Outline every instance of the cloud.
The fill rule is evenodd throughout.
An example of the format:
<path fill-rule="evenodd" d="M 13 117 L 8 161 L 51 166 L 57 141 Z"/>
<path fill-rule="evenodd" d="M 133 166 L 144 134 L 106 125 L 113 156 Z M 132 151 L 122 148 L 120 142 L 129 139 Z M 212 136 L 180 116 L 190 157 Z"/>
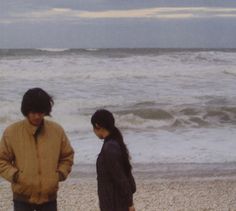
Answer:
<path fill-rule="evenodd" d="M 89 11 L 77 10 L 69 8 L 52 8 L 28 12 L 18 13 L 13 13 L 7 18 L 0 19 L 0 23 L 11 24 L 9 23 L 20 22 L 60 21 L 73 21 L 97 19 L 129 19 L 142 18 L 165 19 L 180 19 L 203 18 L 212 18 L 216 17 L 229 18 L 236 18 L 236 8 L 210 7 L 155 7 L 153 8 L 136 9 L 122 10 L 115 10 L 93 11 Z"/>
<path fill-rule="evenodd" d="M 90 12 L 81 12 L 80 17 L 83 18 L 161 18 L 187 18 L 192 17 L 192 14 L 188 12 L 182 13 L 184 12 L 177 13 L 179 9 L 177 8 L 150 8 L 146 9 L 126 10 L 112 10 L 108 11 Z"/>
<path fill-rule="evenodd" d="M 54 8 L 50 9 L 38 11 L 34 11 L 20 14 L 14 14 L 15 17 L 17 17 L 17 16 L 23 19 L 29 18 L 36 19 L 42 19 L 59 18 L 72 17 L 76 11 L 74 11 L 68 8 Z"/>
<path fill-rule="evenodd" d="M 169 19 L 190 18 L 210 17 L 214 17 L 222 15 L 235 15 L 236 13 L 236 8 L 218 8 L 198 7 L 161 7 L 157 8 L 140 9 L 132 10 L 121 10 L 123 11 L 115 10 L 106 11 L 88 12 L 81 12 L 80 15 L 81 18 L 148 18 Z"/>
<path fill-rule="evenodd" d="M 232 18 L 236 18 L 236 14 L 219 14 L 218 17 Z"/>
<path fill-rule="evenodd" d="M 7 19 L 0 19 L 0 24 L 7 24 L 5 25 L 10 24 L 14 23 L 14 21 Z"/>

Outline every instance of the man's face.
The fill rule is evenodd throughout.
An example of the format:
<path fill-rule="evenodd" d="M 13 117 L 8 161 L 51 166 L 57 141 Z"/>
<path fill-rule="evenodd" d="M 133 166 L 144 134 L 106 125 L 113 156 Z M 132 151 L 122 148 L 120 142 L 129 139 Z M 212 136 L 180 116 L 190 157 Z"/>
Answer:
<path fill-rule="evenodd" d="M 45 113 L 34 112 L 30 112 L 27 116 L 28 119 L 31 124 L 35 126 L 40 126 L 41 123 L 45 115 Z"/>

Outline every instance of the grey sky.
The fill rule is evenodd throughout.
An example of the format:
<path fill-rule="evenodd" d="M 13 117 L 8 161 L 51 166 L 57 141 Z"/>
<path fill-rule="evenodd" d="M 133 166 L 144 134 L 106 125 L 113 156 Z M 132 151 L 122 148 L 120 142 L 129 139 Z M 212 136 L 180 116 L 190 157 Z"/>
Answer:
<path fill-rule="evenodd" d="M 206 48 L 236 48 L 236 0 L 230 0 L 141 0 L 39 0 L 0 0 L 0 48 L 93 48 L 126 47 L 164 47 L 173 48 L 177 47 Z"/>

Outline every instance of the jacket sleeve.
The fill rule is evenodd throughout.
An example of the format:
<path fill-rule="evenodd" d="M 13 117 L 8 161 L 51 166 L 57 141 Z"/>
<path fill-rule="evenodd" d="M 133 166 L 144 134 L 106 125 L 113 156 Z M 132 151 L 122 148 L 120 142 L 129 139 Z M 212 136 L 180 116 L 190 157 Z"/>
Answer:
<path fill-rule="evenodd" d="M 131 185 L 129 181 L 129 179 L 126 175 L 124 171 L 124 169 L 121 162 L 121 157 L 120 150 L 117 146 L 113 144 L 109 144 L 108 146 L 104 148 L 104 155 L 105 161 L 108 171 L 110 174 L 115 186 L 119 191 L 123 198 L 127 203 L 128 206 L 132 206 L 133 204 L 133 193 Z"/>
<path fill-rule="evenodd" d="M 6 134 L 4 133 L 1 139 L 0 144 L 0 176 L 1 176 L 7 180 L 12 183 L 14 178 L 14 176 L 18 171 L 18 169 L 13 166 L 14 156 L 13 150 L 11 148 L 8 142 Z"/>
<path fill-rule="evenodd" d="M 69 173 L 70 173 L 72 168 L 74 155 L 74 151 L 64 131 L 63 131 L 61 147 L 59 160 L 58 169 L 59 175 L 59 179 L 60 181 L 64 181 L 67 177 Z"/>

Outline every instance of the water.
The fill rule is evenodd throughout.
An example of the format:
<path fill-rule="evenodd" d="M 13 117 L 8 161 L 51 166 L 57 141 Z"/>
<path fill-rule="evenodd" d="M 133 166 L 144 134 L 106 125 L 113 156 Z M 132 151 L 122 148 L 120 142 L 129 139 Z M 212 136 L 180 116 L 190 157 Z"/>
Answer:
<path fill-rule="evenodd" d="M 235 142 L 236 132 L 235 128 L 236 122 L 236 50 L 224 49 L 220 50 L 200 49 L 187 50 L 183 49 L 86 49 L 46 49 L 8 50 L 0 50 L 0 134 L 6 126 L 22 118 L 20 107 L 22 96 L 27 89 L 34 87 L 41 87 L 54 96 L 55 103 L 52 114 L 52 118 L 64 127 L 76 152 L 75 163 L 94 163 L 103 143 L 94 136 L 90 123 L 90 117 L 96 109 L 105 108 L 114 112 L 118 127 L 122 130 L 134 163 L 197 163 L 232 162 L 236 161 Z"/>

